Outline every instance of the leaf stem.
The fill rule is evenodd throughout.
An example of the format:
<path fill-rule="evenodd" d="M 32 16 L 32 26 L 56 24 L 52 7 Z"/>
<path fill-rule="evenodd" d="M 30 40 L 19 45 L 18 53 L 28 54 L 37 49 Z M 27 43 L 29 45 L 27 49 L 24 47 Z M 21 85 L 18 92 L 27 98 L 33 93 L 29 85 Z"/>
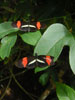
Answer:
<path fill-rule="evenodd" d="M 18 76 L 24 73 L 25 72 L 27 71 L 25 70 L 16 74 L 14 74 L 14 76 Z M 0 83 L 2 81 L 4 81 L 10 78 L 10 76 L 8 76 L 2 79 L 0 79 Z"/>
<path fill-rule="evenodd" d="M 3 94 L 0 99 L 0 100 L 4 100 L 3 99 L 6 93 L 7 88 L 8 89 L 12 79 L 12 77 L 11 75 L 7 86 Z"/>

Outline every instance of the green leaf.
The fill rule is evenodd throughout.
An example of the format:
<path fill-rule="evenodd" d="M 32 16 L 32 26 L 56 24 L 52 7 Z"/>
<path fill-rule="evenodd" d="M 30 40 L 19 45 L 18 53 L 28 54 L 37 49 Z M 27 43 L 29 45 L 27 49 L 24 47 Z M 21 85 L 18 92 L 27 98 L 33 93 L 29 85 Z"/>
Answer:
<path fill-rule="evenodd" d="M 13 32 L 15 32 L 19 30 L 17 28 L 13 28 L 11 25 L 12 22 L 3 22 L 5 23 L 1 23 L 0 26 L 0 39 L 9 34 Z"/>
<path fill-rule="evenodd" d="M 54 56 L 56 58 L 54 60 L 56 61 L 62 51 L 63 47 L 66 45 L 71 46 L 73 44 L 74 40 L 73 36 L 71 35 L 73 34 L 66 34 L 66 36 L 65 36 L 54 45 L 53 48 L 52 47 L 48 53 L 50 55 Z"/>
<path fill-rule="evenodd" d="M 41 35 L 40 31 L 35 31 L 37 32 L 29 32 L 24 34 L 20 34 L 21 37 L 23 41 L 29 44 L 35 46 L 33 45 L 37 45 L 36 44 L 40 38 L 41 36 Z"/>
<path fill-rule="evenodd" d="M 35 69 L 35 73 L 42 71 L 48 68 L 50 66 L 48 66 L 44 67 L 40 68 L 42 67 L 36 67 Z"/>
<path fill-rule="evenodd" d="M 16 41 L 17 37 L 17 35 L 11 35 L 4 37 L 1 41 L 0 53 L 0 57 L 3 59 L 6 57 L 8 57 L 10 53 L 11 49 L 14 45 Z"/>
<path fill-rule="evenodd" d="M 66 36 L 66 34 L 69 34 L 70 33 L 67 29 L 63 24 L 55 23 L 57 24 L 53 24 L 50 26 L 48 28 L 45 32 L 42 37 L 39 41 L 35 48 L 34 54 L 35 53 L 36 53 L 40 55 L 44 55 L 43 54 L 47 55 L 48 53 L 55 44 L 60 40 Z"/>
<path fill-rule="evenodd" d="M 36 53 L 40 55 L 49 55 L 54 56 L 54 61 L 56 61 L 60 54 L 62 50 L 64 45 L 67 44 L 68 44 L 69 39 L 67 35 L 70 34 L 69 32 L 64 25 L 60 24 L 54 24 L 50 26 L 45 32 L 39 41 L 35 48 L 34 53 L 35 54 Z M 37 70 L 37 69 L 34 70 L 40 71 L 40 69 Z"/>
<path fill-rule="evenodd" d="M 74 38 L 72 34 L 67 34 L 67 35 L 55 44 L 53 48 L 49 51 L 49 55 L 50 54 L 55 57 L 55 61 L 56 61 L 60 54 L 64 46 L 64 45 L 68 45 L 70 48 L 69 56 L 69 60 L 70 66 L 74 74 L 75 74 L 75 42 Z"/>
<path fill-rule="evenodd" d="M 69 56 L 70 60 L 69 58 L 70 62 L 69 60 L 71 67 L 71 68 L 75 75 L 75 52 L 74 54 L 75 49 L 75 45 L 72 47 L 73 44 L 75 44 L 75 41 L 73 36 L 67 29 L 64 25 L 60 24 L 54 24 L 52 25 L 51 25 L 43 35 L 36 46 L 34 51 L 34 55 L 36 53 L 39 55 L 49 55 L 54 56 L 54 60 L 55 62 L 58 58 L 60 54 L 61 53 L 64 46 L 67 45 L 70 47 L 70 52 Z"/>
<path fill-rule="evenodd" d="M 64 84 L 58 83 L 56 83 L 56 89 L 57 95 L 59 99 L 60 100 L 75 100 L 75 91 L 70 87 Z"/>
<path fill-rule="evenodd" d="M 46 72 L 40 76 L 39 81 L 43 86 L 47 84 L 49 78 L 50 72 L 48 71 Z"/>
<path fill-rule="evenodd" d="M 52 47 L 48 53 L 48 55 L 50 55 L 54 57 L 54 61 L 56 61 L 57 60 L 59 56 L 62 51 L 64 44 L 65 43 L 61 40 L 63 39 L 60 40 Z"/>
<path fill-rule="evenodd" d="M 75 75 L 75 41 L 72 46 L 70 46 L 69 59 L 70 65 L 73 72 Z"/>

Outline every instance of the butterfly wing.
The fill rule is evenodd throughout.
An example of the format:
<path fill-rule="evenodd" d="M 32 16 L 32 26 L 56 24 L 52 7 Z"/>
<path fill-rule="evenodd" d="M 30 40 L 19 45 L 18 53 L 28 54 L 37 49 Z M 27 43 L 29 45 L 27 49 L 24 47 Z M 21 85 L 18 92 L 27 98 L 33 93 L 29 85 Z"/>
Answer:
<path fill-rule="evenodd" d="M 53 59 L 55 58 L 51 56 L 40 55 L 42 56 L 38 56 L 37 62 L 39 67 L 42 67 L 54 65 Z"/>
<path fill-rule="evenodd" d="M 31 57 L 24 57 L 18 61 L 15 62 L 16 67 L 21 68 L 25 68 L 30 69 L 34 68 L 36 64 L 35 57 L 33 56 L 29 56 Z"/>
<path fill-rule="evenodd" d="M 31 69 L 37 67 L 42 67 L 54 65 L 53 59 L 55 58 L 51 56 L 40 55 L 42 56 L 34 56 L 24 57 L 20 60 L 15 63 L 15 65 L 19 68 L 24 68 Z"/>

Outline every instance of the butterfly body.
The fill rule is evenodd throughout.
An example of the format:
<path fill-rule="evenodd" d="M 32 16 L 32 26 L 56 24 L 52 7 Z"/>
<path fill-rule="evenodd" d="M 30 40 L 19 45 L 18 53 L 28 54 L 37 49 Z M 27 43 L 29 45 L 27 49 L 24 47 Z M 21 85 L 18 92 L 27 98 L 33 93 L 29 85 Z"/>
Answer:
<path fill-rule="evenodd" d="M 16 63 L 16 66 L 20 68 L 26 68 L 31 69 L 37 67 L 41 67 L 50 66 L 54 64 L 53 59 L 53 57 L 51 56 L 39 55 L 41 56 L 34 56 L 24 57 Z"/>

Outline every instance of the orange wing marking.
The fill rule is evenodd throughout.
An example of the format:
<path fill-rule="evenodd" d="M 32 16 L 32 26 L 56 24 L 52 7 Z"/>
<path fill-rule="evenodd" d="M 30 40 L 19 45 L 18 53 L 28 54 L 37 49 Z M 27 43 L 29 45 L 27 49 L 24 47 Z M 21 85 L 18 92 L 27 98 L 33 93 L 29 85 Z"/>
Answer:
<path fill-rule="evenodd" d="M 21 26 L 21 21 L 17 21 L 17 27 L 20 28 Z"/>
<path fill-rule="evenodd" d="M 41 23 L 39 22 L 38 22 L 36 24 L 38 31 L 41 27 Z"/>
<path fill-rule="evenodd" d="M 24 57 L 22 60 L 22 64 L 24 67 L 24 69 L 27 65 L 28 61 L 27 57 Z"/>
<path fill-rule="evenodd" d="M 50 66 L 50 65 L 52 61 L 50 56 L 46 56 L 46 61 L 49 66 Z"/>

